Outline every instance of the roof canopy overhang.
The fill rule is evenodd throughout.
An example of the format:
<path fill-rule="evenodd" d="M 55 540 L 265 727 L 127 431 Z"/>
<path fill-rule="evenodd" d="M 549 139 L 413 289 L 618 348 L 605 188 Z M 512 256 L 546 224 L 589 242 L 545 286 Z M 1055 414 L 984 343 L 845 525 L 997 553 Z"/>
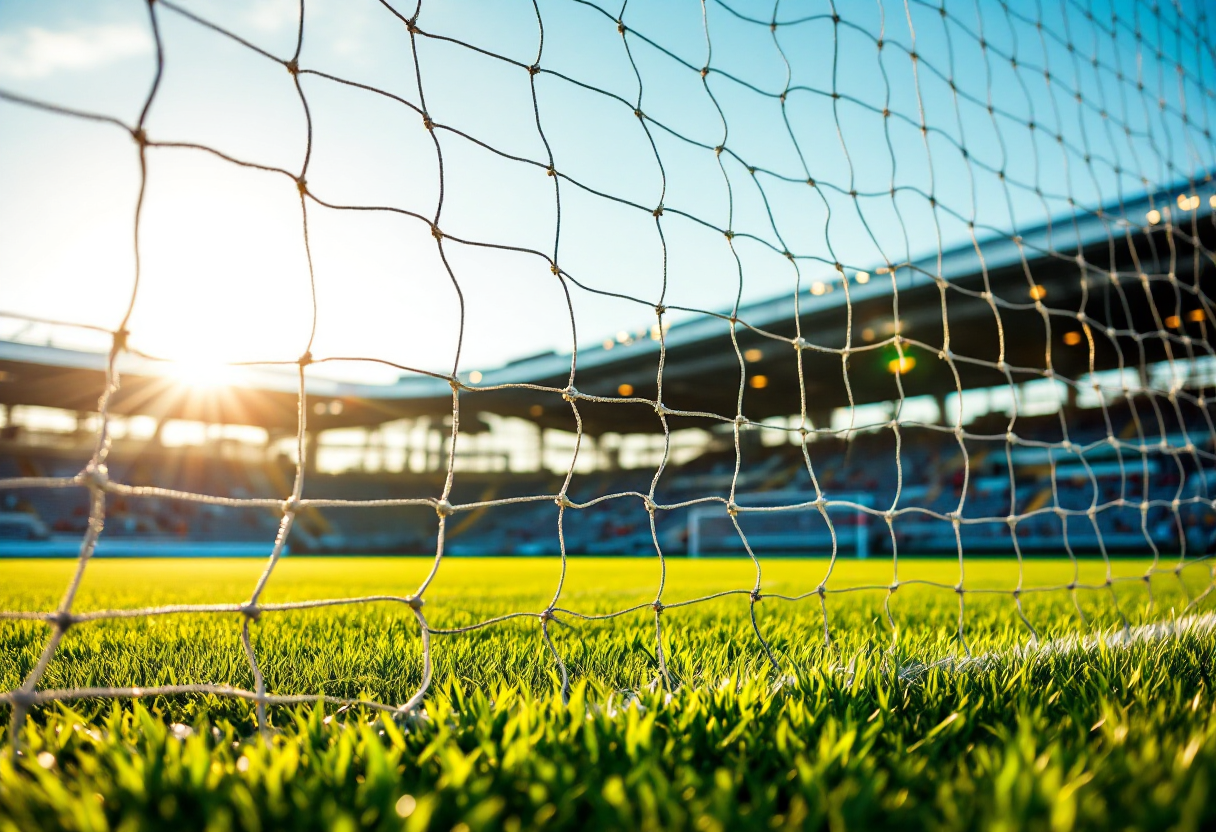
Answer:
<path fill-rule="evenodd" d="M 1122 205 L 1118 212 L 1096 211 L 1036 228 L 1015 238 L 993 238 L 922 260 L 876 271 L 864 285 L 851 276 L 818 295 L 810 289 L 741 308 L 734 322 L 726 315 L 704 315 L 672 326 L 664 335 L 663 403 L 666 409 L 734 417 L 742 390 L 744 415 L 753 420 L 800 412 L 804 395 L 811 411 L 896 399 L 901 395 L 934 395 L 1043 377 L 1049 356 L 1054 373 L 1075 380 L 1090 371 L 1129 367 L 1209 352 L 1210 311 L 1204 323 L 1188 321 L 1187 314 L 1203 307 L 1199 296 L 1216 297 L 1216 270 L 1207 253 L 1216 248 L 1216 226 L 1207 193 L 1198 208 L 1168 227 L 1135 225 L 1153 206 L 1147 198 Z M 109 403 L 113 413 L 261 426 L 273 432 L 296 432 L 299 376 L 295 367 L 237 368 L 230 382 L 213 388 L 185 383 L 162 363 L 124 353 L 119 360 L 121 384 Z M 549 353 L 485 371 L 476 385 L 462 372 L 460 394 L 461 430 L 480 430 L 482 413 L 524 417 L 552 429 L 574 430 L 574 414 L 560 392 L 569 384 L 573 357 Z M 445 378 L 412 373 L 389 385 L 343 383 L 306 374 L 306 405 L 310 429 L 371 426 L 402 418 L 451 416 L 454 385 Z M 0 342 L 0 403 L 93 411 L 103 387 L 107 355 L 13 342 Z M 579 350 L 574 384 L 580 394 L 618 400 L 620 384 L 631 385 L 634 397 L 656 400 L 660 342 L 646 338 L 627 344 Z M 652 404 L 577 400 L 584 432 L 659 433 L 663 426 Z M 915 364 L 899 374 L 891 373 L 897 335 Z M 700 416 L 669 416 L 669 427 L 707 426 L 715 420 Z M 1084 331 L 1078 313 L 1091 323 L 1091 336 L 1069 344 L 1065 333 Z M 744 367 L 748 376 L 765 375 L 768 384 L 757 389 L 740 382 Z M 1164 322 L 1177 314 L 1181 319 L 1174 328 Z"/>

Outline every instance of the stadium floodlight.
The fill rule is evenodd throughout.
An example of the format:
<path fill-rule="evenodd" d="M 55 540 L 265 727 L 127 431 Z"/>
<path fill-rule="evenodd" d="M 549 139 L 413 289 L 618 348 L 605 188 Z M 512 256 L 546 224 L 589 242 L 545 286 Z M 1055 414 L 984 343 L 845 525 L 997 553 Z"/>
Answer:
<path fill-rule="evenodd" d="M 751 13 L 726 1 L 705 3 L 691 22 L 663 9 L 537 6 L 499 26 L 499 11 L 454 20 L 436 3 L 407 12 L 383 2 L 380 31 L 358 50 L 336 44 L 301 4 L 289 39 L 274 43 L 239 13 L 212 18 L 182 0 L 155 0 L 145 11 L 149 82 L 136 108 L 59 83 L 0 86 L 3 120 L 33 136 L 40 171 L 75 159 L 104 179 L 88 207 L 112 216 L 119 172 L 129 209 L 120 249 L 106 249 L 73 298 L 52 266 L 30 274 L 10 321 L 103 331 L 109 337 L 93 452 L 78 474 L 0 478 L 0 490 L 78 489 L 89 494 L 89 520 L 72 580 L 54 610 L 1 614 L 48 625 L 43 653 L 17 689 L 0 694 L 18 719 L 38 704 L 82 698 L 211 693 L 267 704 L 315 701 L 315 691 L 269 691 L 249 631 L 261 617 L 288 610 L 368 603 L 369 596 L 270 604 L 262 596 L 298 523 L 310 511 L 419 506 L 435 512 L 434 565 L 412 594 L 393 598 L 421 633 L 423 683 L 408 701 L 371 706 L 405 714 L 427 693 L 436 642 L 531 615 L 567 690 L 567 664 L 550 635 L 552 621 L 575 615 L 557 586 L 548 605 L 442 632 L 429 626 L 423 603 L 442 576 L 448 534 L 464 515 L 541 505 L 565 575 L 570 518 L 609 506 L 631 515 L 660 564 L 680 549 L 657 530 L 664 516 L 681 516 L 691 554 L 737 550 L 755 563 L 756 582 L 737 591 L 752 609 L 764 594 L 759 562 L 776 551 L 891 559 L 896 591 L 899 559 L 917 547 L 958 557 L 959 639 L 965 650 L 965 562 L 978 550 L 1016 556 L 1020 577 L 1002 591 L 1014 616 L 1028 593 L 1104 592 L 1158 575 L 1205 577 L 1190 606 L 1212 593 L 1212 519 L 1216 514 L 1216 349 L 1214 89 L 1210 46 L 1179 4 L 1138 5 L 1145 26 L 1064 3 L 1052 11 L 980 4 L 968 13 L 919 1 L 898 10 Z M 198 493 L 126 482 L 107 465 L 124 360 L 177 361 L 182 381 L 203 388 L 223 385 L 229 352 L 243 342 L 268 351 L 238 362 L 286 366 L 296 379 L 295 477 L 273 496 Z M 164 609 L 78 612 L 76 596 L 117 497 L 275 511 L 280 519 L 262 574 L 245 597 Z M 442 478 L 428 497 L 310 498 L 310 420 L 359 418 L 358 396 L 308 392 L 317 370 L 372 366 L 405 375 L 392 394 L 449 425 Z M 187 613 L 238 616 L 253 689 L 213 685 L 45 690 L 42 679 L 68 629 L 107 619 Z M 481 412 L 504 412 L 573 431 L 575 452 L 554 489 L 460 500 L 457 455 Z M 603 493 L 581 494 L 575 466 L 594 436 L 631 431 L 663 436 L 662 455 L 644 492 L 603 483 Z M 728 447 L 721 471 L 672 490 L 672 431 L 688 426 L 720 429 Z M 1057 586 L 1028 586 L 1020 569 L 1024 553 L 1047 539 L 1076 562 L 1082 548 L 1103 559 L 1103 579 Z M 228 92 L 250 95 L 237 119 L 218 97 L 172 75 L 179 54 L 208 80 L 228 82 L 232 55 L 269 73 L 241 78 Z M 37 247 L 70 231 L 55 213 L 29 209 L 9 238 Z M 788 468 L 764 467 L 758 435 L 766 418 L 783 417 Z M 1114 544 L 1152 556 L 1144 575 L 1116 576 L 1109 557 Z M 876 435 L 890 444 L 859 473 L 848 450 Z M 663 583 L 650 606 L 663 678 Z M 829 633 L 832 583 L 814 586 Z M 939 418 L 909 418 L 913 398 L 935 404 Z M 873 424 L 857 415 L 871 405 L 888 408 Z M 199 288 L 232 279 L 218 299 Z M 63 249 L 91 247 L 86 233 Z M 249 239 L 244 224 L 267 222 Z"/>

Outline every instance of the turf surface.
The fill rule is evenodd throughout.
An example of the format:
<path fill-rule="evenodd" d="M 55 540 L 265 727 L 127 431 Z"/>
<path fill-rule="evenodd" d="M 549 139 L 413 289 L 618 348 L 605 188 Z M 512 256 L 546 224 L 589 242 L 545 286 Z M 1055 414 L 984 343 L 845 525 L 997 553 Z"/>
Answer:
<path fill-rule="evenodd" d="M 30 723 L 21 760 L 0 762 L 0 828 L 156 829 L 841 828 L 1203 828 L 1216 822 L 1207 791 L 1216 784 L 1216 714 L 1209 682 L 1216 650 L 1212 637 L 1188 636 L 1112 649 L 1022 659 L 1007 653 L 1031 633 L 1014 605 L 1015 562 L 969 558 L 963 583 L 964 631 L 970 651 L 1004 656 L 977 669 L 910 669 L 958 654 L 959 593 L 910 581 L 958 582 L 956 560 L 904 559 L 889 609 L 901 635 L 894 645 L 881 590 L 835 592 L 848 587 L 891 584 L 891 561 L 841 562 L 826 585 L 832 648 L 825 648 L 819 596 L 788 602 L 772 596 L 812 592 L 825 576 L 826 561 L 767 560 L 755 621 L 781 664 L 781 677 L 769 668 L 752 626 L 746 593 L 663 611 L 663 638 L 674 694 L 657 687 L 654 612 L 648 608 L 602 623 L 560 614 L 552 635 L 575 683 L 569 707 L 556 696 L 556 667 L 534 618 L 516 619 L 467 635 L 434 637 L 435 679 L 422 717 L 398 725 L 358 709 L 274 708 L 269 743 L 257 736 L 249 703 L 209 696 L 154 699 L 135 706 L 89 701 L 40 708 Z M 252 637 L 270 691 L 405 701 L 422 681 L 418 624 L 404 604 L 390 602 L 261 615 Z M 239 644 L 240 616 L 191 614 L 82 624 L 69 630 L 40 688 L 216 682 L 251 688 L 253 679 Z M 263 565 L 254 561 L 97 561 L 89 566 L 75 610 L 244 601 Z M 1166 618 L 1209 584 L 1209 567 L 1200 563 L 1183 572 L 1076 593 L 1084 624 L 1067 590 L 1023 595 L 1024 614 L 1043 640 Z M 456 627 L 517 610 L 545 610 L 558 581 L 554 559 L 449 559 L 425 598 L 432 628 Z M 263 601 L 412 593 L 431 565 L 418 558 L 292 559 L 280 563 Z M 598 614 L 654 601 L 660 572 L 654 559 L 572 559 L 559 607 Z M 0 561 L 0 609 L 52 609 L 70 576 L 71 562 Z M 755 573 L 746 559 L 670 560 L 663 603 L 750 587 Z M 13 689 L 33 665 L 49 631 L 40 622 L 0 622 L 0 689 Z M 1075 579 L 1068 559 L 1040 559 L 1026 563 L 1024 587 L 1066 585 Z M 1080 563 L 1080 583 L 1103 585 L 1105 565 L 1089 559 Z M 1143 575 L 1149 561 L 1117 560 L 1115 576 Z"/>

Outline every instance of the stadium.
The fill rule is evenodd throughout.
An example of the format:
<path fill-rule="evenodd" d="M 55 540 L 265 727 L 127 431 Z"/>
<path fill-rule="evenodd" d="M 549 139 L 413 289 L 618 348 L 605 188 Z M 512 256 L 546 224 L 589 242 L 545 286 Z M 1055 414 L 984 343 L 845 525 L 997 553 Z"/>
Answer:
<path fill-rule="evenodd" d="M 1042 355 L 1048 336 L 1030 290 L 1066 310 L 1081 309 L 1093 330 L 1151 331 L 1153 306 L 1140 306 L 1128 320 L 1110 298 L 1084 298 L 1077 263 L 1102 274 L 1161 270 L 1153 258 L 1154 228 L 1107 258 L 1110 207 L 1077 229 L 1077 248 L 1050 250 L 1047 226 L 1026 231 L 1017 245 L 1001 238 L 943 253 L 941 278 L 971 293 L 950 301 L 958 379 L 934 346 L 943 343 L 941 304 L 933 262 L 914 262 L 895 274 L 904 339 L 903 410 L 897 417 L 892 349 L 861 352 L 851 361 L 852 400 L 839 377 L 839 356 L 827 350 L 802 358 L 809 409 L 811 467 L 823 472 L 819 493 L 863 495 L 877 522 L 850 506 L 839 506 L 845 554 L 892 552 L 893 540 L 908 554 L 952 554 L 957 544 L 950 513 L 970 521 L 958 537 L 966 551 L 1013 553 L 1013 535 L 1024 553 L 1206 552 L 1216 529 L 1205 499 L 1211 480 L 1212 436 L 1203 389 L 1216 382 L 1213 356 L 1173 359 L 1166 339 L 1149 341 L 1133 385 L 1171 389 L 1173 398 L 1141 415 L 1128 395 L 1118 349 L 1090 349 L 1079 323 L 1062 316 L 1051 334 L 1053 370 L 1069 382 L 1042 377 Z M 727 491 L 803 509 L 743 523 L 760 552 L 831 555 L 834 538 L 802 457 L 793 340 L 803 330 L 838 349 L 846 343 L 845 291 L 817 294 L 809 286 L 797 300 L 783 296 L 738 309 L 749 330 L 727 338 L 729 312 L 667 329 L 664 405 L 691 414 L 731 413 L 737 391 L 714 381 L 738 372 L 736 344 L 752 382 L 746 393 L 747 422 L 737 437 L 744 466 L 734 475 L 733 423 L 698 415 L 673 417 L 668 430 L 699 429 L 706 437 L 686 446 L 657 483 L 656 503 L 676 504 Z M 281 500 L 289 492 L 295 464 L 271 439 L 294 434 L 297 405 L 295 374 L 264 372 L 231 385 L 197 384 L 178 368 L 134 357 L 117 365 L 124 382 L 108 404 L 113 417 L 154 419 L 151 435 L 114 438 L 107 462 L 112 478 L 127 485 L 242 499 Z M 475 438 L 511 417 L 535 425 L 533 434 L 457 451 L 450 503 L 474 505 L 447 530 L 445 551 L 454 555 L 558 554 L 556 500 L 574 436 L 560 391 L 572 356 L 548 353 L 464 376 L 460 431 Z M 395 384 L 377 386 L 318 381 L 305 387 L 310 497 L 361 503 L 390 499 L 440 500 L 449 449 L 441 437 L 452 424 L 449 380 L 405 375 Z M 104 387 L 107 355 L 6 341 L 0 348 L 7 419 L 2 475 L 70 479 L 84 472 L 92 452 L 93 393 Z M 580 406 L 587 464 L 565 490 L 572 502 L 646 491 L 654 466 L 643 451 L 623 465 L 619 450 L 664 431 L 653 401 L 657 342 L 648 330 L 616 338 L 579 356 L 579 392 L 601 399 L 641 399 L 632 407 Z M 265 554 L 279 522 L 277 512 L 134 496 L 112 505 L 100 554 Z M 295 552 L 427 553 L 435 548 L 433 511 L 347 508 L 309 509 L 286 541 Z M 76 555 L 89 518 L 87 491 L 6 490 L 8 529 L 0 550 L 12 555 Z M 634 501 L 596 505 L 566 529 L 567 550 L 580 554 L 651 554 L 656 544 Z M 724 505 L 663 512 L 658 541 L 666 554 L 743 552 Z M 864 283 L 852 274 L 849 300 L 864 346 L 891 325 L 891 280 L 868 273 Z M 983 298 L 985 270 L 991 293 L 1024 308 L 1002 316 L 1009 328 L 1036 334 L 1010 342 L 1004 380 L 995 339 L 981 327 L 993 314 Z M 1152 298 L 1157 308 L 1175 312 L 1173 330 L 1206 346 L 1205 307 L 1176 301 L 1165 283 Z M 161 441 L 168 422 L 194 422 L 201 443 L 168 448 Z M 1209 193 L 1200 192 L 1198 247 L 1213 245 Z M 891 418 L 904 425 L 903 478 L 896 472 Z M 900 515 L 888 531 L 878 508 L 903 504 L 920 510 Z M 320 473 L 316 463 L 344 450 L 352 465 Z M 385 443 L 385 424 L 400 426 L 395 468 Z M 1213 273 L 1176 274 L 1206 295 Z M 259 429 L 262 446 L 230 437 L 232 427 Z M 27 406 L 47 424 L 73 425 L 66 433 L 22 421 Z M 534 494 L 550 497 L 545 503 L 508 503 L 506 499 Z M 1153 210 L 1143 198 L 1123 207 L 1135 216 Z M 326 443 L 326 431 L 343 431 L 347 446 Z M 531 470 L 512 470 L 512 461 L 528 456 Z M 1019 444 L 1004 454 L 1011 427 Z M 1084 510 L 1100 506 L 1091 523 Z"/>
<path fill-rule="evenodd" d="M 829 829 L 852 828 L 1201 829 L 1216 822 L 1216 706 L 1209 673 L 1216 654 L 1216 350 L 1216 204 L 1212 24 L 1205 4 L 909 2 L 898 7 L 714 2 L 608 7 L 586 0 L 436 4 L 111 0 L 85 12 L 57 2 L 0 13 L 0 273 L 0 829 Z"/>

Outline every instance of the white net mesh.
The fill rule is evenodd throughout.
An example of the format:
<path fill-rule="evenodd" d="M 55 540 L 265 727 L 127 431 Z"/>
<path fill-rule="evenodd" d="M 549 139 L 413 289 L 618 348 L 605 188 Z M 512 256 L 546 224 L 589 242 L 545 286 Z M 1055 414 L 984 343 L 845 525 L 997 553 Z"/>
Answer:
<path fill-rule="evenodd" d="M 420 625 L 425 673 L 416 695 L 389 711 L 415 708 L 430 685 L 433 640 L 531 616 L 567 687 L 567 669 L 549 631 L 555 617 L 607 618 L 653 614 L 656 658 L 664 679 L 662 612 L 735 593 L 750 605 L 756 639 L 777 666 L 754 611 L 761 598 L 817 601 L 831 639 L 830 594 L 929 583 L 959 597 L 958 636 L 965 650 L 966 597 L 977 592 L 1006 593 L 1020 615 L 1026 594 L 1116 590 L 1118 583 L 1205 569 L 1214 505 L 1212 297 L 1214 60 L 1206 4 L 908 2 L 863 9 L 775 4 L 769 13 L 716 1 L 698 8 L 696 26 L 659 27 L 642 9 L 539 3 L 513 11 L 532 55 L 505 54 L 461 37 L 450 16 L 425 4 L 402 10 L 385 1 L 375 12 L 408 64 L 409 83 L 390 90 L 311 67 L 304 45 L 311 18 L 301 1 L 293 51 L 278 52 L 184 4 L 158 0 L 146 8 L 157 74 L 133 122 L 1 89 L 3 106 L 102 123 L 129 134 L 140 166 L 134 221 L 135 282 L 112 336 L 93 457 L 79 476 L 0 479 L 0 489 L 86 489 L 91 507 L 75 573 L 56 610 L 0 616 L 46 622 L 51 632 L 40 658 L 18 689 L 2 694 L 18 720 L 34 704 L 74 698 L 209 692 L 255 700 L 264 721 L 266 704 L 317 700 L 315 692 L 269 693 L 249 633 L 258 616 L 288 610 L 395 600 L 408 606 Z M 135 327 L 150 159 L 180 153 L 208 154 L 246 176 L 280 176 L 297 198 L 312 315 L 296 361 L 298 376 L 297 468 L 290 492 L 273 499 L 222 496 L 123 483 L 108 475 L 110 409 L 127 355 L 153 361 Z M 319 304 L 309 231 L 317 213 L 389 214 L 429 233 L 444 276 L 461 300 L 451 369 L 434 371 L 381 358 L 315 354 Z M 107 499 L 138 497 L 280 511 L 282 521 L 261 577 L 243 602 L 75 613 L 73 603 L 106 521 Z M 348 501 L 307 497 L 310 367 L 376 362 L 451 386 L 451 425 L 442 490 L 426 497 Z M 643 517 L 663 577 L 665 553 L 655 516 L 694 510 L 717 514 L 756 568 L 752 585 L 668 605 L 661 576 L 652 603 L 604 614 L 584 613 L 562 604 L 570 514 L 609 504 Z M 197 140 L 161 140 L 154 128 L 162 73 L 172 58 L 162 27 L 207 29 L 221 48 L 280 64 L 290 75 L 304 119 L 302 159 L 291 169 L 241 158 Z M 439 513 L 434 565 L 413 594 L 270 604 L 261 597 L 304 510 L 426 506 Z M 67 630 L 100 620 L 186 613 L 239 614 L 254 690 L 212 685 L 46 690 L 39 685 Z M 554 515 L 563 573 L 548 605 L 452 629 L 430 628 L 421 603 L 440 574 L 451 517 L 522 503 L 546 504 Z M 309 174 L 315 158 L 312 95 L 372 97 L 406 113 L 434 148 L 423 174 L 438 187 L 428 208 L 343 203 Z M 542 262 L 565 299 L 570 353 L 565 381 L 470 375 L 462 362 L 468 273 L 521 257 Z M 578 441 L 559 491 L 453 503 L 463 413 L 494 393 L 572 416 Z M 471 147 L 486 152 L 492 163 L 545 178 L 550 204 L 517 238 L 463 236 L 445 222 L 444 193 Z M 587 414 L 628 407 L 640 430 L 661 430 L 666 442 L 648 489 L 570 497 Z M 508 131 L 481 133 L 446 124 L 436 113 L 469 91 L 443 80 L 442 51 L 526 84 L 533 147 Z M 720 486 L 665 490 L 673 428 L 685 423 L 727 425 L 734 457 Z M 758 541 L 801 535 L 833 558 L 817 587 L 797 597 L 764 593 Z M 772 414 L 792 414 L 762 427 L 784 433 L 803 487 L 792 503 L 749 478 L 748 437 Z M 644 335 L 579 350 L 574 309 L 585 302 L 621 304 L 652 316 Z M 891 582 L 869 587 L 835 587 L 831 578 L 841 539 L 856 540 L 860 526 L 891 552 Z M 563 160 L 572 122 L 591 111 L 564 109 L 572 95 L 591 96 L 607 136 L 632 135 L 650 157 L 643 167 L 624 145 Z M 1074 565 L 1073 581 L 1055 586 L 1024 585 L 1020 568 L 1024 542 L 1050 525 Z M 912 536 L 958 553 L 957 583 L 900 580 L 899 558 Z M 978 550 L 1016 554 L 1020 580 L 1007 590 L 966 587 L 964 553 Z M 615 37 L 612 57 L 577 59 L 584 44 L 547 40 L 546 21 L 570 14 L 575 7 L 588 32 Z M 635 341 L 654 381 L 615 384 L 589 372 Z M 1145 575 L 1115 576 L 1107 546 L 1115 538 L 1153 557 Z M 728 341 L 730 376 L 697 374 L 706 343 L 697 325 Z M 1028 383 L 1046 384 L 1058 415 L 1025 431 Z M 885 460 L 848 480 L 842 450 L 866 442 Z M 607 239 L 625 267 L 644 270 L 645 284 L 596 270 Z M 1106 578 L 1082 583 L 1074 548 L 1100 554 Z M 626 218 L 589 236 L 580 224 L 586 206 Z M 966 411 L 973 387 L 1003 401 L 983 420 Z M 1014 472 L 1027 464 L 1046 470 L 1046 488 L 1027 489 Z M 724 308 L 695 300 L 714 297 L 710 284 L 734 299 Z M 715 203 L 699 202 L 697 188 L 712 180 Z M 13 320 L 73 325 L 12 312 Z M 936 418 L 919 408 L 925 396 L 936 401 Z M 672 101 L 702 110 L 689 118 Z"/>

